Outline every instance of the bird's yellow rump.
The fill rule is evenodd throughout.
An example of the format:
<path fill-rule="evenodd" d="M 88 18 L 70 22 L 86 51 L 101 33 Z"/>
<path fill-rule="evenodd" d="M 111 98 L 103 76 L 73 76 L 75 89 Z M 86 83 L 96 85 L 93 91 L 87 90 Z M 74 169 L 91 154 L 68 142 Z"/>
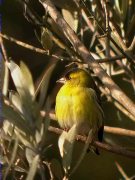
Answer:
<path fill-rule="evenodd" d="M 81 69 L 75 68 L 67 73 L 65 77 L 65 82 L 64 84 L 59 91 L 56 98 L 56 105 L 55 107 L 56 117 L 60 126 L 65 129 L 70 129 L 75 123 L 78 127 L 78 134 L 87 135 L 90 129 L 92 129 L 94 135 L 94 139 L 99 139 L 99 141 L 102 141 L 103 133 L 103 112 L 99 104 L 98 105 L 98 101 L 95 90 L 91 88 L 92 86 L 92 79 L 88 72 L 83 69 Z"/>

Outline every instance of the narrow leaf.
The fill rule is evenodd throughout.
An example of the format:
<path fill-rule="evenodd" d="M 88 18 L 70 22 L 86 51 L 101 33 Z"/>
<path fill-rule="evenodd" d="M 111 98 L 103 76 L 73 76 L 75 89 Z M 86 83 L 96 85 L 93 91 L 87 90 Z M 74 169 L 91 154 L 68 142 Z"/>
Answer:
<path fill-rule="evenodd" d="M 81 163 L 85 156 L 89 146 L 92 141 L 93 138 L 92 137 L 93 133 L 92 130 L 90 130 L 85 143 L 83 150 L 81 153 L 79 158 L 77 162 L 73 168 L 70 174 L 70 176 L 74 173 Z"/>
<path fill-rule="evenodd" d="M 50 51 L 51 50 L 53 46 L 53 42 L 51 36 L 52 36 L 51 32 L 48 32 L 50 31 L 46 28 L 41 28 L 41 43 L 44 49 Z"/>
<path fill-rule="evenodd" d="M 52 73 L 54 69 L 56 64 L 51 64 L 51 65 L 47 70 L 43 76 L 43 77 L 41 81 L 38 86 L 37 91 L 36 89 L 36 94 L 40 91 L 39 104 L 41 108 L 44 103 L 46 96 L 50 80 L 51 76 Z"/>
<path fill-rule="evenodd" d="M 28 174 L 26 178 L 26 180 L 33 180 L 35 176 L 38 166 L 40 158 L 39 155 L 36 155 L 33 159 L 32 163 L 29 170 Z"/>
<path fill-rule="evenodd" d="M 22 116 L 11 107 L 7 105 L 4 103 L 3 104 L 3 115 L 7 120 L 13 124 L 19 129 L 25 133 L 29 135 L 32 135 L 33 134 L 29 127 L 28 126 L 28 125 L 25 120 L 21 117 Z"/>
<path fill-rule="evenodd" d="M 68 173 L 69 169 L 70 171 L 71 166 L 72 156 L 73 148 L 75 140 L 77 133 L 76 123 L 69 131 L 68 133 L 64 132 L 61 135 L 58 142 L 59 147 L 61 156 L 63 157 L 63 167 L 65 171 L 65 173 Z"/>
<path fill-rule="evenodd" d="M 3 180 L 6 180 L 6 178 L 10 169 L 14 162 L 16 157 L 18 145 L 18 137 L 17 139 L 16 137 L 15 142 L 12 154 L 11 158 L 10 163 L 9 163 L 3 178 Z"/>
<path fill-rule="evenodd" d="M 16 64 L 12 61 L 11 60 L 9 64 L 8 62 L 8 66 L 11 72 L 11 75 L 13 80 L 18 92 L 21 97 L 25 95 L 26 93 L 29 94 L 30 97 L 30 93 L 29 84 L 27 82 L 27 75 L 24 75 L 24 74 L 18 65 Z"/>
<path fill-rule="evenodd" d="M 31 73 L 27 66 L 24 64 L 25 63 L 21 61 L 20 66 L 21 71 L 24 78 L 26 78 L 27 87 L 29 88 L 29 91 L 31 95 L 34 95 L 34 90 L 35 92 L 34 87 L 34 85 Z"/>

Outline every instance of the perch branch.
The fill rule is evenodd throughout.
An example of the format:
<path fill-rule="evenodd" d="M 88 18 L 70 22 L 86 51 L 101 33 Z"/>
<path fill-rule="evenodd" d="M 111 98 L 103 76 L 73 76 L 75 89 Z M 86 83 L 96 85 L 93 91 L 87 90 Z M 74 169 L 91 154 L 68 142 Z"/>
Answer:
<path fill-rule="evenodd" d="M 94 144 L 95 146 L 99 147 L 99 148 L 104 150 L 107 151 L 121 155 L 126 156 L 124 157 L 134 158 L 135 160 L 135 152 L 127 150 L 126 149 L 126 148 L 118 146 L 111 145 L 106 143 L 102 143 L 98 141 L 95 141 Z M 61 129 L 50 126 L 49 126 L 48 130 L 51 132 L 55 133 L 59 135 L 64 131 Z M 84 143 L 86 141 L 87 137 L 81 136 L 82 135 L 77 135 L 76 139 Z"/>
<path fill-rule="evenodd" d="M 105 132 L 119 135 L 126 136 L 135 137 L 135 131 L 127 129 L 119 128 L 115 127 L 105 126 L 104 127 Z M 49 113 L 49 118 L 56 121 L 56 118 L 54 113 Z M 47 115 L 45 111 L 41 111 L 41 116 L 44 117 Z"/>

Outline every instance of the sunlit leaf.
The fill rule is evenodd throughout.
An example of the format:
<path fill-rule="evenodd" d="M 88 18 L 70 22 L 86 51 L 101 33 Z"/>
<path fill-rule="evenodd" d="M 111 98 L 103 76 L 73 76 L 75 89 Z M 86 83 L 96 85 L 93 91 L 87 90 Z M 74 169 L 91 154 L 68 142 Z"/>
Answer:
<path fill-rule="evenodd" d="M 26 74 L 24 76 L 24 72 L 22 72 L 21 68 L 15 63 L 12 61 L 11 60 L 9 64 L 8 62 L 8 66 L 11 72 L 11 75 L 13 80 L 18 92 L 21 97 L 25 97 L 23 96 L 27 93 L 28 96 L 31 97 L 31 92 L 30 88 L 31 90 L 31 84 L 29 87 L 29 84 L 27 82 L 27 76 L 30 76 Z"/>
<path fill-rule="evenodd" d="M 16 137 L 15 142 L 13 149 L 11 158 L 10 163 L 9 163 L 5 173 L 3 179 L 6 180 L 6 178 L 10 169 L 14 162 L 16 157 L 18 146 L 18 137 L 17 139 Z"/>
<path fill-rule="evenodd" d="M 84 158 L 89 147 L 91 142 L 92 142 L 93 136 L 92 138 L 93 134 L 92 130 L 90 130 L 87 137 L 83 150 L 80 152 L 80 154 L 79 158 L 73 168 L 70 174 L 70 176 L 74 173 L 81 163 Z"/>
<path fill-rule="evenodd" d="M 11 72 L 11 75 L 13 79 L 15 85 L 20 97 L 20 104 L 21 102 L 20 108 L 22 109 L 20 109 L 25 118 L 25 120 L 29 122 L 29 125 L 33 130 L 34 131 L 36 127 L 40 128 L 41 122 L 40 110 L 39 106 L 34 100 L 33 96 L 34 92 L 34 88 L 32 78 L 30 73 L 28 69 L 24 63 L 21 63 L 21 68 L 16 64 L 12 61 L 8 64 L 8 65 Z"/>
<path fill-rule="evenodd" d="M 33 158 L 34 158 L 36 154 L 35 153 L 32 149 L 28 148 L 27 147 L 25 152 L 26 158 L 29 164 L 31 164 L 33 160 Z"/>
<path fill-rule="evenodd" d="M 16 167 L 15 165 L 14 170 L 19 172 L 23 172 L 27 173 L 27 172 L 24 168 L 17 166 Z"/>
<path fill-rule="evenodd" d="M 29 91 L 31 95 L 34 95 L 34 90 L 35 92 L 34 87 L 32 76 L 30 71 L 26 65 L 25 65 L 23 61 L 21 61 L 20 66 L 21 71 L 24 78 L 26 78 L 26 82 L 29 89 Z"/>
<path fill-rule="evenodd" d="M 6 135 L 8 132 L 10 134 L 12 132 L 13 128 L 12 124 L 8 121 L 6 120 L 5 119 L 3 125 L 3 129 Z"/>
<path fill-rule="evenodd" d="M 3 114 L 4 118 L 5 118 L 15 126 L 19 129 L 25 133 L 29 135 L 32 135 L 33 133 L 28 125 L 25 120 L 21 117 L 19 113 L 15 111 L 12 107 L 9 106 L 4 103 L 3 104 Z"/>
<path fill-rule="evenodd" d="M 10 99 L 12 103 L 15 107 L 18 111 L 19 109 L 19 112 L 23 113 L 22 104 L 20 97 L 18 93 L 14 91 L 11 91 L 10 94 Z"/>
<path fill-rule="evenodd" d="M 66 132 L 64 131 L 59 138 L 59 139 L 58 143 L 61 156 L 63 159 L 63 167 L 65 171 L 65 173 L 68 173 L 69 169 L 70 171 L 71 166 L 72 156 L 73 148 L 75 140 L 75 136 L 76 138 L 77 132 L 76 125 L 72 125 L 74 126 L 68 131 L 70 132 Z"/>
<path fill-rule="evenodd" d="M 0 66 L 2 66 L 1 69 L 0 67 L 1 71 L 0 77 L 2 85 L 1 88 L 2 86 L 2 91 L 3 95 L 5 95 L 6 96 L 8 92 L 9 78 L 9 70 L 6 64 L 6 62 L 5 64 L 3 59 L 2 58 L 2 62 Z"/>
<path fill-rule="evenodd" d="M 37 130 L 36 129 L 35 136 L 36 142 L 39 143 L 40 142 L 42 138 L 42 134 Z M 42 129 L 41 131 L 43 131 Z M 43 127 L 42 128 L 43 130 Z"/>
<path fill-rule="evenodd" d="M 62 9 L 62 13 L 65 20 L 74 31 L 77 32 L 78 24 L 78 16 L 77 18 L 78 14 L 77 11 L 73 12 L 73 15 L 69 10 L 65 9 Z"/>
<path fill-rule="evenodd" d="M 33 160 L 30 167 L 28 174 L 26 178 L 26 180 L 30 180 L 34 179 L 34 177 L 36 173 L 38 166 L 40 158 L 39 155 L 36 155 L 33 159 Z"/>
<path fill-rule="evenodd" d="M 18 138 L 22 144 L 28 147 L 31 147 L 32 148 L 34 143 L 34 139 L 28 135 L 26 133 L 24 136 L 24 133 L 22 133 L 15 129 L 15 132 Z"/>

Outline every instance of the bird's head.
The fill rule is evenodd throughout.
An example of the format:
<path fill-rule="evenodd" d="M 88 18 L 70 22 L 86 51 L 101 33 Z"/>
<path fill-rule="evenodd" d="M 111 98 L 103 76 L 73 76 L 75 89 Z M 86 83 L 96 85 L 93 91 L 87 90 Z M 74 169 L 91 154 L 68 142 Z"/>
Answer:
<path fill-rule="evenodd" d="M 57 81 L 65 84 L 69 84 L 74 86 L 78 86 L 89 87 L 91 86 L 92 77 L 90 75 L 86 70 L 78 68 L 75 68 L 66 73 L 65 77 L 60 79 L 61 80 Z"/>

